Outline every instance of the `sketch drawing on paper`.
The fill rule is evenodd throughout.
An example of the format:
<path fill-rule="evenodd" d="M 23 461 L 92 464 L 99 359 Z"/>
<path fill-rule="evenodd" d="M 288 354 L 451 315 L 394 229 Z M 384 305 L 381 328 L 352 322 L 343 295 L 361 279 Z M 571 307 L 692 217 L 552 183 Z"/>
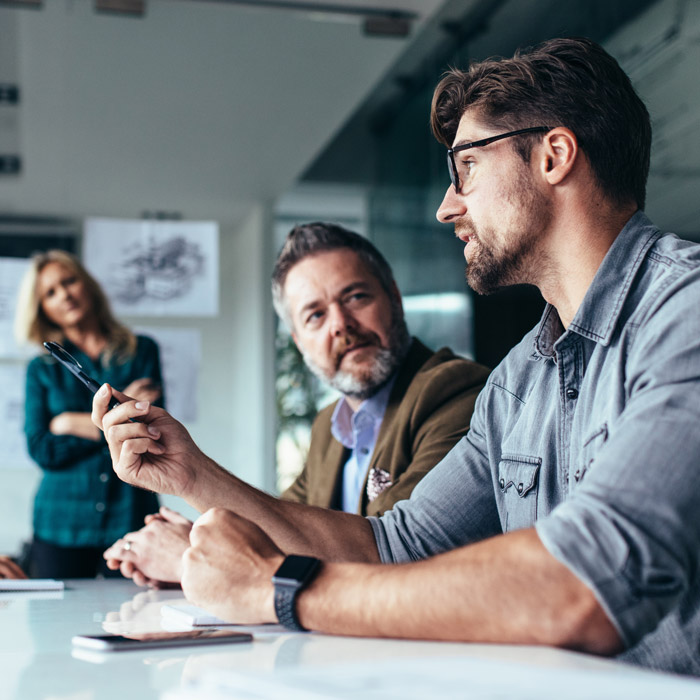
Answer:
<path fill-rule="evenodd" d="M 115 313 L 139 316 L 214 316 L 218 314 L 219 265 L 218 242 L 218 223 L 209 221 L 167 222 L 92 218 L 86 220 L 83 253 L 86 264 L 95 277 L 103 283 Z"/>
<path fill-rule="evenodd" d="M 119 301 L 125 304 L 134 304 L 148 300 L 152 300 L 168 302 L 180 298 L 188 293 L 196 279 L 204 276 L 206 271 L 205 256 L 197 243 L 188 240 L 181 235 L 159 240 L 152 240 L 146 244 L 137 243 L 135 250 L 124 251 L 117 269 L 112 276 L 111 285 L 112 294 Z"/>

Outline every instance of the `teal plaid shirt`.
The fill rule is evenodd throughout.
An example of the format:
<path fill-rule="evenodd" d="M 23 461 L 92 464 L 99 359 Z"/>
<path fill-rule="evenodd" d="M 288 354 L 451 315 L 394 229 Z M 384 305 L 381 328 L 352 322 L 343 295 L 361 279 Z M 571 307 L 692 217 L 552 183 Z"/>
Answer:
<path fill-rule="evenodd" d="M 109 451 L 103 437 L 97 442 L 69 435 L 55 435 L 49 432 L 49 424 L 52 418 L 64 412 L 91 412 L 92 394 L 72 375 L 49 355 L 41 355 L 31 361 L 27 369 L 25 411 L 25 429 L 29 454 L 42 469 L 43 474 L 35 499 L 33 520 L 34 534 L 42 540 L 61 546 L 84 547 L 89 546 L 106 547 L 127 532 L 142 527 L 144 516 L 159 509 L 156 494 L 128 486 L 119 480 L 113 472 Z M 138 336 L 137 353 L 124 363 L 114 362 L 104 368 L 100 358 L 95 362 L 67 340 L 62 344 L 80 363 L 87 374 L 101 384 L 106 382 L 121 390 L 136 378 L 147 377 L 162 385 L 158 346 L 150 338 Z M 162 397 L 157 403 L 163 405 Z"/>

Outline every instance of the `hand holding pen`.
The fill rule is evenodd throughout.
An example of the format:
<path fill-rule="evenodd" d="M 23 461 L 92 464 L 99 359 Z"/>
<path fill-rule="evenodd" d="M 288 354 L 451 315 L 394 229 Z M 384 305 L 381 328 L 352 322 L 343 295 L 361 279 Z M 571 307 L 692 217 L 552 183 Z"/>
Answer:
<path fill-rule="evenodd" d="M 85 373 L 80 363 L 64 348 L 56 342 L 48 341 L 43 343 L 46 350 L 93 394 L 99 390 L 100 384 Z M 132 381 L 124 390 L 125 395 L 141 400 L 152 402 L 157 400 L 162 394 L 160 386 L 154 383 L 150 378 L 144 377 Z M 120 402 L 114 397 L 109 405 L 110 409 L 116 407 Z"/>
<path fill-rule="evenodd" d="M 92 422 L 103 431 L 109 447 L 114 469 L 119 478 L 127 483 L 159 493 L 175 495 L 188 498 L 196 491 L 197 472 L 205 470 L 210 466 L 220 470 L 221 468 L 203 454 L 193 441 L 187 430 L 166 411 L 146 401 L 136 401 L 117 391 L 108 384 L 103 384 L 93 398 Z"/>

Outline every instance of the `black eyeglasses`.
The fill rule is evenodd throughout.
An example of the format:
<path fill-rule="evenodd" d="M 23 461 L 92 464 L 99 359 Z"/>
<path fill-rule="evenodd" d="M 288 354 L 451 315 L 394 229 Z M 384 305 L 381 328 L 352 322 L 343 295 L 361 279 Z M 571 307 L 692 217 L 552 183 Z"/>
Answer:
<path fill-rule="evenodd" d="M 454 156 L 455 153 L 468 149 L 485 146 L 499 140 L 522 134 L 534 132 L 544 132 L 549 131 L 554 127 L 546 126 L 536 126 L 512 131 L 464 144 L 448 149 L 447 154 L 448 167 L 450 175 L 451 182 L 455 189 L 456 193 L 460 193 L 460 180 L 457 165 Z"/>

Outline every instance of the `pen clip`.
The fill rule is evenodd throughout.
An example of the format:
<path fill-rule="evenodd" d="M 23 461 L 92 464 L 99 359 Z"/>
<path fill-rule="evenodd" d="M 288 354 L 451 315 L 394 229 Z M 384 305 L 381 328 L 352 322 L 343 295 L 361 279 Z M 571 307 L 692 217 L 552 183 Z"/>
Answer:
<path fill-rule="evenodd" d="M 77 359 L 72 356 L 69 352 L 58 343 L 51 341 L 47 341 L 43 343 L 45 348 L 51 355 L 56 360 L 61 364 L 89 389 L 94 393 L 99 390 L 100 385 L 83 371 L 82 366 Z M 115 405 L 119 405 L 117 401 Z"/>
<path fill-rule="evenodd" d="M 51 341 L 47 341 L 42 344 L 55 360 L 57 360 L 73 374 L 82 380 L 81 373 L 84 377 L 88 376 L 82 372 L 82 366 L 76 358 L 75 358 L 58 343 Z"/>
<path fill-rule="evenodd" d="M 61 364 L 89 389 L 94 394 L 99 390 L 100 384 L 90 377 L 83 371 L 82 366 L 77 359 L 72 356 L 69 352 L 58 343 L 51 341 L 46 341 L 42 344 L 50 354 L 55 359 Z M 110 410 L 120 405 L 119 400 L 112 396 L 108 405 Z"/>

